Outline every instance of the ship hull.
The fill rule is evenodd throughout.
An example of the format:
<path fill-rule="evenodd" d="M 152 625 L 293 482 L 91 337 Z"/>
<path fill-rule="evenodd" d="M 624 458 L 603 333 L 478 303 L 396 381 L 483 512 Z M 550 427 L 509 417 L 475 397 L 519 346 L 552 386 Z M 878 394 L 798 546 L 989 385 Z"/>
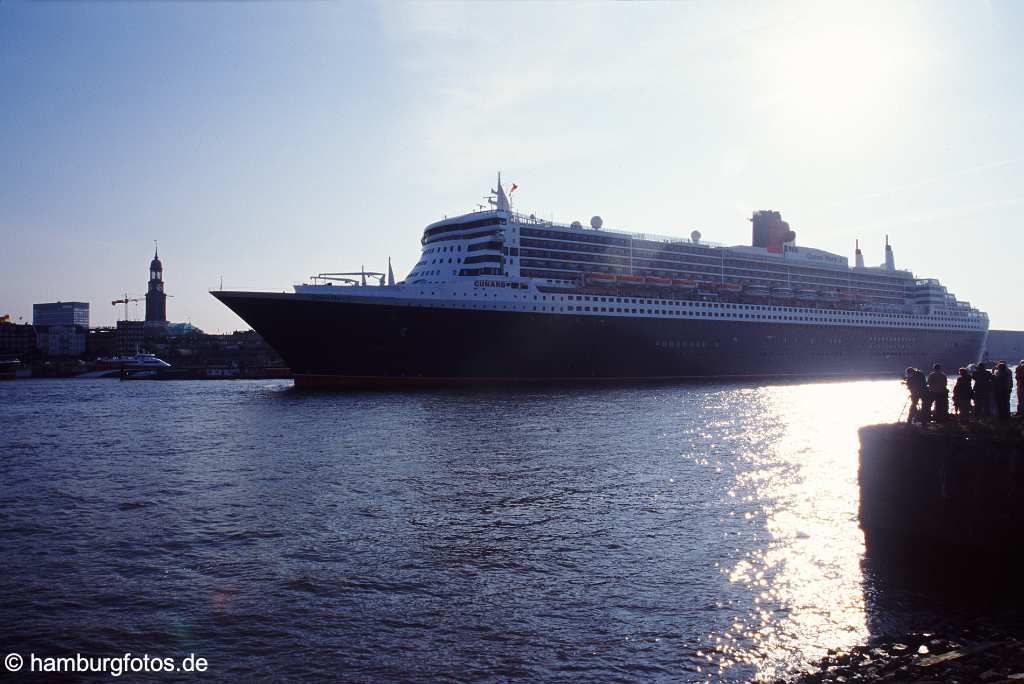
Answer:
<path fill-rule="evenodd" d="M 907 366 L 925 367 L 939 362 L 948 370 L 978 360 L 986 332 L 829 325 L 778 324 L 763 322 L 560 314 L 445 307 L 439 304 L 365 303 L 355 298 L 215 291 L 215 296 L 248 323 L 288 362 L 298 386 L 366 386 L 459 383 L 636 381 L 696 378 L 899 376 Z"/>

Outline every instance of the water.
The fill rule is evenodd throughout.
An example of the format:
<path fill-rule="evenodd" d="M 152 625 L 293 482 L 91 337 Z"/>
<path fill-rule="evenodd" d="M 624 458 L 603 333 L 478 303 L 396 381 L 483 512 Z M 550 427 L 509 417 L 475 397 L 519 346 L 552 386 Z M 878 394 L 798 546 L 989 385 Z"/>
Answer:
<path fill-rule="evenodd" d="M 125 652 L 163 657 L 204 656 L 218 678 L 491 681 L 518 677 L 533 680 L 676 681 L 769 679 L 793 671 L 832 648 L 855 645 L 902 619 L 874 606 L 872 577 L 862 568 L 863 538 L 857 526 L 857 426 L 896 420 L 906 397 L 898 381 L 773 385 L 739 384 L 304 394 L 283 382 L 18 381 L 0 384 L 0 565 L 0 640 L 5 650 L 43 655 L 119 656 Z"/>

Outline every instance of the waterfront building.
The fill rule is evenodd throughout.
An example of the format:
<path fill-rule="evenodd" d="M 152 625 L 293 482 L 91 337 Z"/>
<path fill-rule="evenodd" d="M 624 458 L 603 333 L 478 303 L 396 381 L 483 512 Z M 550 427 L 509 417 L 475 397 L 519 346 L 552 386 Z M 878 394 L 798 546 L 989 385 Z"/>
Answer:
<path fill-rule="evenodd" d="M 56 325 L 36 326 L 37 332 L 37 347 L 44 356 L 53 357 L 80 357 L 85 353 L 87 328 L 80 326 Z"/>
<path fill-rule="evenodd" d="M 90 329 L 86 336 L 86 346 L 85 353 L 87 358 L 113 357 L 117 355 L 119 350 L 118 343 L 119 339 L 115 328 L 105 327 Z"/>
<path fill-rule="evenodd" d="M 1024 359 L 1024 331 L 998 330 L 990 330 L 986 342 L 983 358 L 988 361 L 1004 360 L 1015 365 L 1019 360 Z"/>
<path fill-rule="evenodd" d="M 33 325 L 40 326 L 79 326 L 89 328 L 89 302 L 57 302 L 50 303 L 38 303 L 33 305 Z"/>
<path fill-rule="evenodd" d="M 148 288 L 145 296 L 146 304 L 146 312 L 145 319 L 146 327 L 152 329 L 164 329 L 168 323 L 166 313 L 166 300 L 167 296 L 164 291 L 163 272 L 162 262 L 159 258 L 156 248 L 150 266 Z"/>
<path fill-rule="evenodd" d="M 145 335 L 145 330 L 146 322 L 140 321 L 118 321 L 115 334 L 117 341 L 117 350 L 120 355 L 134 355 L 144 351 Z"/>
<path fill-rule="evenodd" d="M 8 321 L 0 323 L 0 357 L 15 357 L 23 359 L 33 354 L 37 347 L 37 332 L 35 326 L 28 324 L 17 325 Z"/>

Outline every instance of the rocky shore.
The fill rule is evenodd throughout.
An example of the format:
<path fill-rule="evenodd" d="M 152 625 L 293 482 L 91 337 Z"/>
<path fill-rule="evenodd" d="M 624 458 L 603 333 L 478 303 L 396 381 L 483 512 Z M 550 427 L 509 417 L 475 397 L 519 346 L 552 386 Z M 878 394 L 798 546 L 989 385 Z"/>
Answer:
<path fill-rule="evenodd" d="M 981 633 L 973 632 L 950 636 L 942 636 L 927 633 L 911 634 L 897 640 L 882 640 L 845 651 L 831 652 L 811 670 L 792 680 L 801 684 L 816 684 L 854 682 L 902 682 L 951 684 L 974 682 L 989 684 L 1024 682 L 1024 639 L 1007 633 L 989 631 Z"/>

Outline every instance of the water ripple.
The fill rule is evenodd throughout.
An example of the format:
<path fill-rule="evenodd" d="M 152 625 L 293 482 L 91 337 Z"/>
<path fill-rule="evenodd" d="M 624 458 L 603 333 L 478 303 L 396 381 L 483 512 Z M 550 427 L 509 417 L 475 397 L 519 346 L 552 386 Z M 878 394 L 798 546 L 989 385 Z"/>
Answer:
<path fill-rule="evenodd" d="M 51 655 L 113 656 L 128 651 L 164 656 L 202 655 L 220 678 L 446 681 L 545 680 L 678 681 L 770 679 L 867 636 L 862 539 L 856 525 L 856 426 L 892 419 L 904 400 L 896 381 L 766 386 L 713 384 L 600 388 L 302 394 L 276 382 L 145 383 L 34 381 L 0 384 L 0 424 L 4 424 L 0 497 L 0 637 L 13 648 Z"/>

